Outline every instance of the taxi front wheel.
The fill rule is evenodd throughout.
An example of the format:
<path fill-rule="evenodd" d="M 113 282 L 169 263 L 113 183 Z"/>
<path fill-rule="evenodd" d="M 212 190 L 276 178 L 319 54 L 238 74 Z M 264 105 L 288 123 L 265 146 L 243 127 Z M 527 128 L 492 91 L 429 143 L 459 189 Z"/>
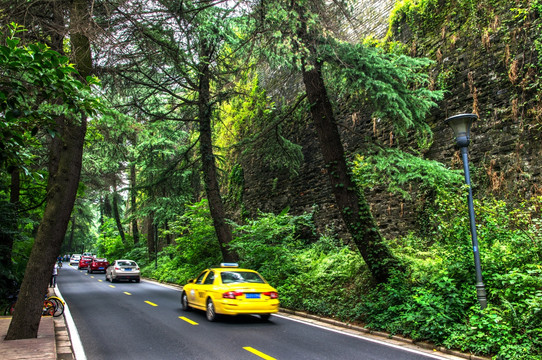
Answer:
<path fill-rule="evenodd" d="M 206 312 L 206 316 L 208 321 L 213 322 L 217 320 L 217 316 L 214 305 L 211 299 L 209 298 L 207 301 Z"/>

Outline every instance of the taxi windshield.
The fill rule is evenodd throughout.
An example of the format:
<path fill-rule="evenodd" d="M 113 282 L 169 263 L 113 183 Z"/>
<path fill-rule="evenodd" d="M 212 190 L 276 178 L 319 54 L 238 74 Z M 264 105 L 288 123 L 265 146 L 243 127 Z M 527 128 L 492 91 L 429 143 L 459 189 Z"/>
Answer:
<path fill-rule="evenodd" d="M 228 271 L 221 273 L 221 279 L 223 284 L 238 283 L 265 283 L 262 277 L 258 274 L 253 272 L 243 271 Z"/>

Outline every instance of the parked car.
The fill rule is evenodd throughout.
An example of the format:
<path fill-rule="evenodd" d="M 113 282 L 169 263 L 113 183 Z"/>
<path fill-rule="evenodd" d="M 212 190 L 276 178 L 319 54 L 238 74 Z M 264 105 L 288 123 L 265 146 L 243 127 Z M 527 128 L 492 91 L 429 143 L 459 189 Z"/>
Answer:
<path fill-rule="evenodd" d="M 183 289 L 181 297 L 181 308 L 186 311 L 192 308 L 205 310 L 208 321 L 216 321 L 218 314 L 232 315 L 247 314 L 258 314 L 264 322 L 274 313 L 278 313 L 279 307 L 278 291 L 267 283 L 265 279 L 257 272 L 253 270 L 238 268 L 236 263 L 223 263 L 220 268 L 213 268 L 205 270 L 195 279 L 189 280 Z"/>
<path fill-rule="evenodd" d="M 105 273 L 107 268 L 109 265 L 109 263 L 106 259 L 102 258 L 93 258 L 91 262 L 89 264 L 87 270 L 87 272 L 92 274 L 93 273 L 99 271 L 99 272 L 103 272 Z"/>
<path fill-rule="evenodd" d="M 81 257 L 78 264 L 78 269 L 87 269 L 90 262 L 92 262 L 92 257 L 88 256 L 81 256 Z"/>
<path fill-rule="evenodd" d="M 132 260 L 122 259 L 120 260 L 116 260 L 106 268 L 105 280 L 108 281 L 115 282 L 121 280 L 126 280 L 131 281 L 133 280 L 138 283 L 140 282 L 140 269 L 136 262 Z"/>
<path fill-rule="evenodd" d="M 71 265 L 78 265 L 79 261 L 81 257 L 81 255 L 79 254 L 72 254 L 70 258 L 69 263 Z"/>

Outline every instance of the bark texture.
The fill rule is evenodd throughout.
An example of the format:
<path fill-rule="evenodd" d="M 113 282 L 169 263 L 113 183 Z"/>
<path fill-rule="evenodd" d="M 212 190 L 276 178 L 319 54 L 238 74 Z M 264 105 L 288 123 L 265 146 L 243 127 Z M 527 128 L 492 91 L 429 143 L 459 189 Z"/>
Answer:
<path fill-rule="evenodd" d="M 49 153 L 50 159 L 49 174 L 47 190 L 47 202 L 42 219 L 38 228 L 35 240 L 25 272 L 18 299 L 15 312 L 6 336 L 6 340 L 36 338 L 41 317 L 43 298 L 50 280 L 55 260 L 59 253 L 67 228 L 77 191 L 81 168 L 83 144 L 86 131 L 86 119 L 75 120 L 62 117 L 57 119 L 57 126 L 59 133 L 52 141 Z"/>
<path fill-rule="evenodd" d="M 205 189 L 207 195 L 210 211 L 224 262 L 232 262 L 237 261 L 237 255 L 227 247 L 232 239 L 232 234 L 231 229 L 226 222 L 225 211 L 220 192 L 218 181 L 215 159 L 213 152 L 212 139 L 211 116 L 210 81 L 211 75 L 208 60 L 210 56 L 210 50 L 203 40 L 199 80 L 199 108 L 200 152 Z"/>
<path fill-rule="evenodd" d="M 137 196 L 136 183 L 136 170 L 135 165 L 132 164 L 130 167 L 130 204 L 132 216 L 131 225 L 132 223 L 132 232 L 134 244 L 138 244 L 140 236 L 139 233 L 139 229 L 137 219 L 134 215 L 136 211 L 137 202 L 136 201 Z"/>
<path fill-rule="evenodd" d="M 366 263 L 375 281 L 381 283 L 387 281 L 391 270 L 400 268 L 397 260 L 384 242 L 363 193 L 358 191 L 352 179 L 351 174 L 344 155 L 344 150 L 324 81 L 321 71 L 321 63 L 316 61 L 310 69 L 304 68 L 303 73 L 303 79 L 310 105 L 311 114 L 318 136 L 323 159 L 338 209 L 354 242 Z"/>

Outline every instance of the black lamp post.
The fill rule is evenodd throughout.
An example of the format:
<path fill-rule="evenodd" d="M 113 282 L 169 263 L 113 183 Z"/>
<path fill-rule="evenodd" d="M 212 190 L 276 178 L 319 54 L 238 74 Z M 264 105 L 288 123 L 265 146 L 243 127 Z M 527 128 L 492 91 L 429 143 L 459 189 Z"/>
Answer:
<path fill-rule="evenodd" d="M 468 206 L 470 222 L 470 226 L 476 274 L 476 287 L 478 300 L 482 309 L 486 308 L 487 304 L 486 292 L 482 277 L 479 249 L 477 238 L 473 202 L 473 198 L 470 177 L 468 161 L 467 149 L 470 142 L 470 130 L 472 122 L 479 117 L 475 114 L 460 114 L 448 118 L 444 121 L 454 130 L 456 143 L 459 148 L 461 153 L 464 169 L 465 182 L 468 188 Z"/>

